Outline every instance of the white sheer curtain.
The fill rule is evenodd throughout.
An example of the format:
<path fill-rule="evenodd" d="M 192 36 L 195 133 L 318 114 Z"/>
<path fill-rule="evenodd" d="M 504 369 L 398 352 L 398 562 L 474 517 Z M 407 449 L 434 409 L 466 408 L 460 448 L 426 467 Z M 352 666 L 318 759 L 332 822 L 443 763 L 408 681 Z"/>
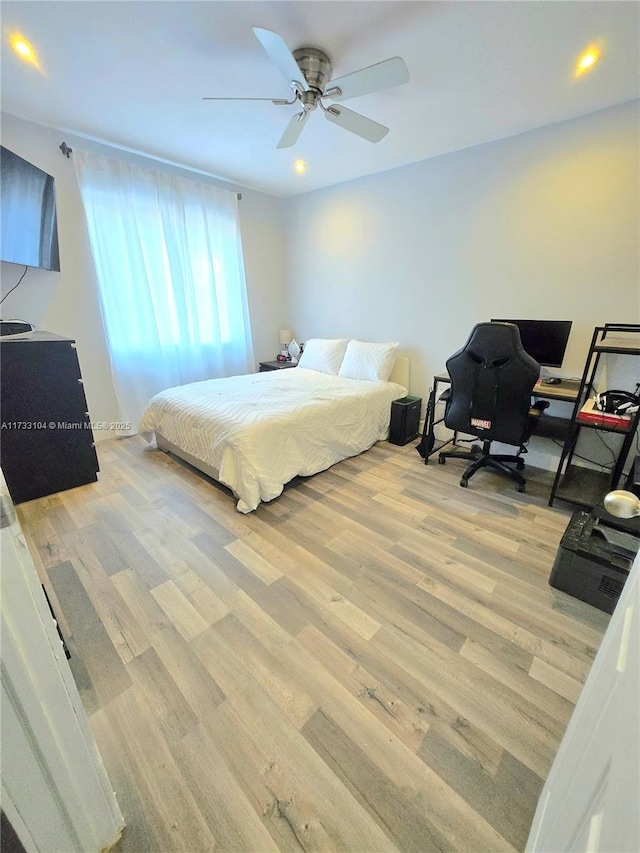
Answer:
<path fill-rule="evenodd" d="M 254 368 L 236 193 L 75 149 L 73 158 L 85 209 L 115 387 L 121 409 L 120 416 L 136 430 L 143 409 L 150 398 L 160 390 L 193 381 L 250 372 Z"/>

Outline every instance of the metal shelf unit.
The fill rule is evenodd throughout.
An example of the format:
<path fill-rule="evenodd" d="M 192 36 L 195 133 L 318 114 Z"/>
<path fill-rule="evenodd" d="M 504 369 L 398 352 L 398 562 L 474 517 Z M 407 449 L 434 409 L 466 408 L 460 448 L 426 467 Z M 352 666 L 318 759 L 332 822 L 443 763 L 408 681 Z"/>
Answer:
<path fill-rule="evenodd" d="M 640 325 L 636 324 L 608 324 L 595 327 L 576 399 L 551 492 L 549 502 L 550 507 L 556 499 L 582 507 L 591 508 L 602 501 L 607 492 L 618 487 L 636 432 L 640 416 L 640 410 L 632 415 L 628 424 L 623 427 L 601 423 L 591 423 L 578 420 L 578 416 L 583 405 L 594 393 L 594 385 L 601 358 L 607 354 L 611 354 L 640 357 Z M 583 429 L 620 434 L 624 436 L 611 473 L 594 470 L 575 464 L 574 457 L 579 436 Z"/>

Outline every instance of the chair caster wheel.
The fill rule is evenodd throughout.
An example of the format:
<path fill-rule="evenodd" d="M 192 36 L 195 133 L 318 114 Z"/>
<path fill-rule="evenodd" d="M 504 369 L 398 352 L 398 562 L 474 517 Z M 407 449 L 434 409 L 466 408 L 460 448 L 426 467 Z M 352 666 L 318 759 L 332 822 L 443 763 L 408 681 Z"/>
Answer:
<path fill-rule="evenodd" d="M 440 465 L 444 465 L 446 461 L 446 458 L 439 456 L 438 458 L 438 462 Z"/>
<path fill-rule="evenodd" d="M 467 488 L 468 486 L 468 481 L 465 479 L 461 479 L 460 482 L 460 486 L 464 488 Z"/>
<path fill-rule="evenodd" d="M 518 484 L 517 487 L 517 492 L 520 493 L 524 493 L 525 491 L 525 485 L 523 484 Z"/>

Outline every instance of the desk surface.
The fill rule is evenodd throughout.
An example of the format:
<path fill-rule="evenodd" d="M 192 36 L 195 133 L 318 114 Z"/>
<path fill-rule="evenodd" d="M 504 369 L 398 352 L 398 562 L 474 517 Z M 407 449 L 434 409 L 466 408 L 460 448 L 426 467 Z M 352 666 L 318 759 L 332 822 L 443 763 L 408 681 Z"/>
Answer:
<path fill-rule="evenodd" d="M 555 400 L 574 403 L 578 395 L 580 387 L 580 380 L 572 380 L 564 379 L 558 384 L 547 385 L 544 380 L 538 380 L 535 385 L 532 391 L 532 396 L 538 397 L 544 399 Z M 439 382 L 448 382 L 451 380 L 446 372 L 435 376 Z"/>
<path fill-rule="evenodd" d="M 558 384 L 547 385 L 544 380 L 538 380 L 533 388 L 532 395 L 546 399 L 563 401 L 568 402 L 575 402 L 580 389 L 580 380 L 572 380 L 564 379 Z"/>

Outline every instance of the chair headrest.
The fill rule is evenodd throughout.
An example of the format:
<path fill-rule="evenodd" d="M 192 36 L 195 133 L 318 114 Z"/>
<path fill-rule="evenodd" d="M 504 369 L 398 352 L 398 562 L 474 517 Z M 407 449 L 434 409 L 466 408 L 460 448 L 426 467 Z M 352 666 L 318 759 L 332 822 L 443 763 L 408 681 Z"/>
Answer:
<path fill-rule="evenodd" d="M 514 324 L 504 323 L 487 322 L 477 324 L 472 330 L 468 339 L 461 352 L 466 352 L 467 356 L 478 364 L 492 368 L 498 368 L 504 366 L 512 359 L 516 358 L 521 361 L 527 362 L 534 369 L 539 370 L 539 365 L 523 348 L 518 327 Z"/>

